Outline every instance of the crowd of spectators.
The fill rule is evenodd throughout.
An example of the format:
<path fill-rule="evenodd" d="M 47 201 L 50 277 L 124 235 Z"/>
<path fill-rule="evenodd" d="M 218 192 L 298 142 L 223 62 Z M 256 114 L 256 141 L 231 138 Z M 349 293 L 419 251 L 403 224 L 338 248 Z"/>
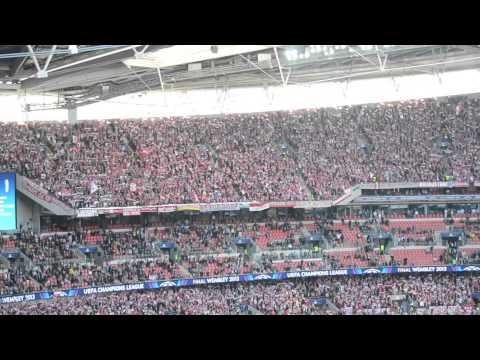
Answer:
<path fill-rule="evenodd" d="M 104 252 L 105 256 L 115 258 L 115 257 L 134 256 L 149 256 L 154 252 L 154 248 L 152 242 L 146 239 L 144 228 L 139 229 L 135 228 L 133 230 L 117 232 L 107 231 L 102 232 L 101 240 L 97 244 L 101 247 Z"/>
<path fill-rule="evenodd" d="M 166 227 L 163 230 L 155 229 L 149 233 L 152 239 L 163 241 L 170 241 L 175 243 L 176 247 L 185 252 L 228 252 L 228 249 L 231 248 L 232 240 L 239 235 L 239 231 L 245 230 L 245 224 L 220 224 L 213 222 L 204 225 L 196 224 L 190 224 L 187 222 L 182 222 Z"/>
<path fill-rule="evenodd" d="M 455 314 L 469 315 L 478 313 L 472 294 L 480 290 L 480 279 L 477 275 L 465 274 L 417 274 L 415 275 L 385 275 L 358 277 L 336 277 L 296 280 L 285 282 L 271 282 L 223 285 L 104 294 L 67 299 L 54 299 L 47 301 L 0 305 L 0 314 L 49 314 L 68 315 L 72 314 L 113 315 L 141 314 L 146 315 L 167 314 L 190 315 L 201 314 L 208 315 L 241 314 L 242 308 L 249 307 L 259 314 L 273 315 L 314 314 Z M 323 298 L 327 300 L 327 305 L 317 306 L 313 300 Z"/>
<path fill-rule="evenodd" d="M 35 233 L 31 232 L 21 232 L 15 241 L 15 245 L 30 259 L 34 262 L 52 262 L 76 258 L 74 250 L 79 244 L 74 233 L 70 233 L 63 235 L 54 234 L 42 237 Z"/>
<path fill-rule="evenodd" d="M 29 293 L 37 291 L 42 287 L 38 284 L 23 271 L 20 269 L 4 269 L 0 271 L 0 295 L 5 295 L 18 294 Z"/>
<path fill-rule="evenodd" d="M 201 277 L 222 275 L 239 274 L 241 267 L 241 257 L 208 257 L 204 259 L 198 258 L 190 259 L 182 264 L 188 271 L 192 276 L 197 277 Z"/>
<path fill-rule="evenodd" d="M 392 228 L 391 231 L 392 235 L 398 237 L 398 246 L 421 245 L 433 245 L 435 233 L 434 230 L 428 229 L 423 229 L 421 230 L 413 228 L 399 229 Z"/>
<path fill-rule="evenodd" d="M 372 211 L 361 221 L 341 218 L 339 222 L 324 218 L 313 221 L 295 221 L 291 218 L 280 221 L 276 219 L 260 219 L 264 222 L 248 223 L 239 218 L 229 223 L 218 222 L 212 215 L 210 222 L 204 221 L 198 223 L 192 219 L 173 221 L 167 226 L 148 228 L 136 225 L 129 229 L 116 229 L 76 230 L 63 233 L 48 233 L 41 236 L 29 230 L 22 231 L 15 237 L 1 238 L 0 249 L 19 250 L 23 253 L 17 260 L 25 265 L 22 271 L 12 266 L 9 285 L 4 285 L 3 294 L 14 293 L 33 286 L 41 290 L 58 290 L 64 288 L 82 287 L 161 279 L 213 276 L 281 271 L 336 269 L 350 267 L 412 265 L 430 265 L 435 258 L 436 264 L 452 264 L 453 257 L 439 256 L 440 247 L 434 250 L 432 240 L 440 229 L 397 227 L 404 220 L 390 221 L 382 211 Z M 400 241 L 392 241 L 393 249 L 381 249 L 379 240 L 373 235 L 386 227 Z M 479 258 L 468 246 L 461 248 L 455 260 L 457 264 L 478 264 Z M 419 243 L 401 240 L 415 236 L 430 237 L 429 245 L 421 249 L 411 249 L 406 245 Z M 254 241 L 251 249 L 236 246 L 234 240 L 237 236 L 250 238 Z M 473 232 L 476 223 L 469 219 L 469 229 Z M 164 243 L 173 243 L 173 250 L 163 248 Z M 320 235 L 319 243 L 311 241 L 316 235 Z M 3 262 L 14 262 L 14 258 L 7 260 L 4 253 Z M 12 284 L 12 280 L 20 283 L 16 289 Z M 443 226 L 440 220 L 431 224 Z"/>
<path fill-rule="evenodd" d="M 82 287 L 95 286 L 108 283 L 113 280 L 116 280 L 112 277 L 108 278 L 103 270 L 102 266 L 96 265 L 91 263 L 63 262 L 56 262 L 52 263 L 44 263 L 36 264 L 25 273 L 39 285 L 40 290 L 57 290 Z"/>
<path fill-rule="evenodd" d="M 15 171 L 32 179 L 61 199 L 77 207 L 141 205 L 175 203 L 245 201 L 329 199 L 343 194 L 344 190 L 361 182 L 384 181 L 434 181 L 454 178 L 469 182 L 478 172 L 479 130 L 477 125 L 480 99 L 455 98 L 444 101 L 431 100 L 390 104 L 362 105 L 323 109 L 228 115 L 205 117 L 134 120 L 87 121 L 72 125 L 55 122 L 39 122 L 23 124 L 0 123 L 0 171 Z"/>
<path fill-rule="evenodd" d="M 161 279 L 169 279 L 173 277 L 184 277 L 185 275 L 178 272 L 175 265 L 171 262 L 162 258 L 140 260 L 140 259 L 118 263 L 106 263 L 103 265 L 98 265 L 91 263 L 69 262 L 42 263 L 34 265 L 31 269 L 20 273 L 25 279 L 29 279 L 37 285 L 36 290 L 59 290 L 63 289 L 127 283 Z M 16 281 L 16 277 L 11 280 Z M 16 289 L 11 288 L 12 292 Z"/>

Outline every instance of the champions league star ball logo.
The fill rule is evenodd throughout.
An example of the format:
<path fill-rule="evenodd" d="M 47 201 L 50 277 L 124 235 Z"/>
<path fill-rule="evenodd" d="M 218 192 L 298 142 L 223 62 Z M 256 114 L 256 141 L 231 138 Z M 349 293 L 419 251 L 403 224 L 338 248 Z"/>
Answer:
<path fill-rule="evenodd" d="M 263 275 L 258 275 L 254 277 L 254 280 L 264 280 L 271 279 L 271 276 L 270 275 L 262 274 Z"/>
<path fill-rule="evenodd" d="M 464 271 L 480 271 L 480 267 L 476 266 L 468 266 L 464 268 Z"/>
<path fill-rule="evenodd" d="M 367 269 L 362 272 L 365 274 L 377 274 L 381 273 L 381 270 L 372 268 L 373 269 Z"/>

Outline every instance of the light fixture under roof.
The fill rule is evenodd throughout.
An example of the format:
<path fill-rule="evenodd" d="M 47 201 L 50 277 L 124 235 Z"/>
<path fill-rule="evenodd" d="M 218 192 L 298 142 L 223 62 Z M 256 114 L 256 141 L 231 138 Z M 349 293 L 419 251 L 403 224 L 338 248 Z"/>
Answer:
<path fill-rule="evenodd" d="M 78 54 L 79 51 L 78 46 L 79 45 L 69 45 L 68 49 L 71 54 Z"/>

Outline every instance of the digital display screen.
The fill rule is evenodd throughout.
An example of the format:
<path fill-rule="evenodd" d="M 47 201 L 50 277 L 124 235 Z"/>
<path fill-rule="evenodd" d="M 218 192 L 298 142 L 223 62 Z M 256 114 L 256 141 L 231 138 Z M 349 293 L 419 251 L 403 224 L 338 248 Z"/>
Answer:
<path fill-rule="evenodd" d="M 16 230 L 16 194 L 15 177 L 15 173 L 0 173 L 0 231 L 7 231 Z"/>

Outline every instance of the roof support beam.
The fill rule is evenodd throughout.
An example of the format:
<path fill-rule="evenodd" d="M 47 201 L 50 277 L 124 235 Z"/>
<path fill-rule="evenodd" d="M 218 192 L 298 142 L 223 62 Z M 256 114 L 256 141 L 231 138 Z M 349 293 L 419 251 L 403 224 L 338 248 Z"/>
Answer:
<path fill-rule="evenodd" d="M 288 83 L 288 81 L 290 77 L 292 70 L 291 66 L 290 68 L 289 66 L 288 71 L 285 81 L 285 85 L 289 84 Z"/>
<path fill-rule="evenodd" d="M 161 86 L 162 90 L 163 92 L 164 90 L 164 85 L 162 77 L 160 68 L 157 68 L 157 70 Z"/>
<path fill-rule="evenodd" d="M 284 77 L 282 68 L 278 54 L 277 48 L 275 45 L 274 50 L 274 51 L 277 62 L 281 77 L 283 86 L 286 86 L 286 83 Z"/>
<path fill-rule="evenodd" d="M 376 53 L 379 64 L 379 68 L 381 72 L 383 72 L 385 68 L 385 66 L 388 56 L 388 54 L 385 54 L 385 57 L 383 61 L 382 60 L 380 54 L 380 48 L 379 50 L 378 45 L 375 45 Z"/>
<path fill-rule="evenodd" d="M 129 45 L 131 46 L 124 47 L 96 55 L 89 57 L 60 66 L 54 68 L 46 71 L 48 72 L 46 73 L 52 73 L 50 72 L 58 71 L 64 69 L 95 60 L 116 54 L 122 52 L 126 51 L 131 50 L 140 46 L 142 45 Z M 35 74 L 21 79 L 21 81 L 23 81 L 30 78 L 35 77 Z"/>
<path fill-rule="evenodd" d="M 26 55 L 26 56 L 19 58 L 15 59 L 14 63 L 10 66 L 10 76 L 15 76 L 22 68 L 26 61 L 29 57 L 29 55 Z M 26 49 L 28 47 L 24 46 L 23 46 L 22 50 Z M 35 47 L 34 51 L 36 49 Z"/>
<path fill-rule="evenodd" d="M 243 55 L 241 54 L 238 55 L 245 60 L 250 64 L 259 70 L 263 73 L 268 77 L 272 79 L 276 82 L 279 83 L 280 81 L 268 73 L 266 72 L 256 64 L 254 63 L 249 59 Z"/>
<path fill-rule="evenodd" d="M 57 46 L 58 45 L 53 45 L 50 51 L 47 59 L 42 69 L 40 66 L 36 54 L 35 54 L 31 45 L 27 45 L 30 55 L 34 62 L 37 72 L 36 77 L 41 78 L 47 78 L 48 74 L 47 70 L 51 60 L 56 50 Z"/>
<path fill-rule="evenodd" d="M 135 48 L 133 48 L 134 54 L 135 52 L 135 57 L 138 58 L 136 57 L 141 57 L 149 47 L 151 45 L 145 45 L 143 49 L 139 51 Z"/>
<path fill-rule="evenodd" d="M 44 66 L 43 71 L 45 71 L 47 70 L 50 63 L 57 47 L 57 45 L 53 45 L 53 46 L 49 54 Z"/>
<path fill-rule="evenodd" d="M 364 60 L 375 66 L 377 66 L 377 64 L 360 53 L 354 48 L 348 45 L 346 46 L 350 49 L 356 54 Z"/>
<path fill-rule="evenodd" d="M 136 78 L 143 83 L 148 90 L 152 90 L 148 84 L 142 79 L 142 77 L 133 70 L 132 70 L 130 66 L 125 63 L 124 63 L 125 65 L 133 75 L 135 75 Z"/>
<path fill-rule="evenodd" d="M 37 70 L 37 72 L 40 72 L 41 70 L 38 60 L 35 54 L 34 53 L 33 49 L 31 45 L 27 45 L 28 50 Z"/>

